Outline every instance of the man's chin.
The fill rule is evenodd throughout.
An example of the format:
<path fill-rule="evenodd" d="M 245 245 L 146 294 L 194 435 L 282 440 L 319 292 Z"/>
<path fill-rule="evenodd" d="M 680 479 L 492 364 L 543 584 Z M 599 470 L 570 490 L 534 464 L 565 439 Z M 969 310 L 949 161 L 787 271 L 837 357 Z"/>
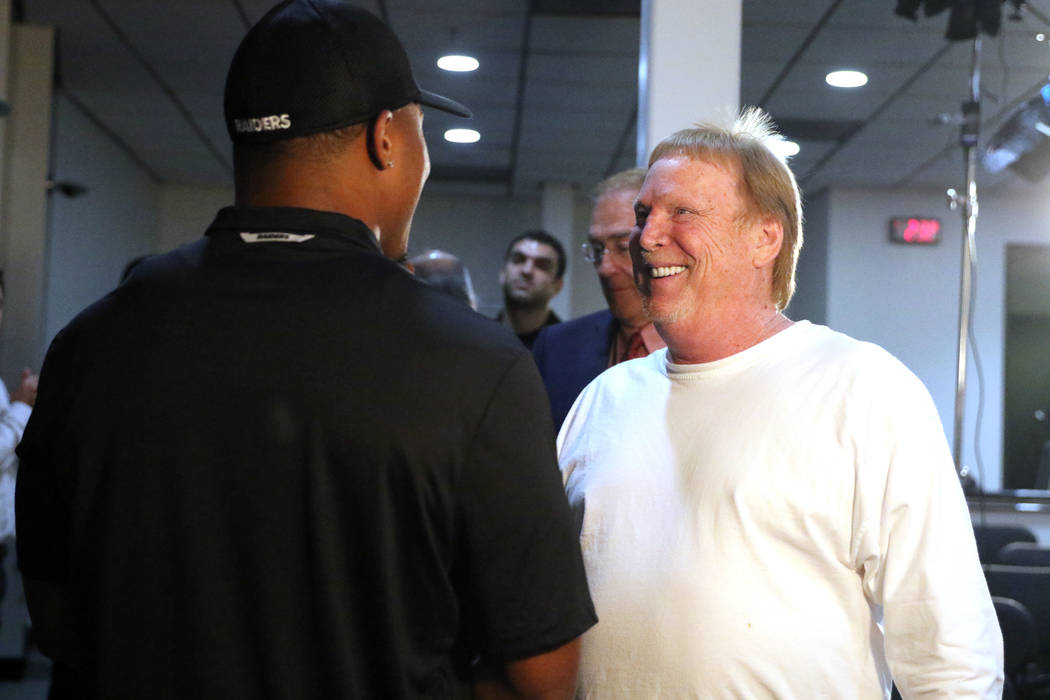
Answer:
<path fill-rule="evenodd" d="M 687 310 L 683 304 L 668 304 L 654 303 L 651 297 L 643 297 L 643 309 L 646 316 L 652 323 L 664 325 L 672 324 L 682 319 L 686 314 Z"/>
<path fill-rule="evenodd" d="M 541 299 L 537 299 L 533 294 L 516 294 L 510 292 L 504 294 L 505 306 L 520 308 L 536 308 L 543 307 L 546 303 Z"/>

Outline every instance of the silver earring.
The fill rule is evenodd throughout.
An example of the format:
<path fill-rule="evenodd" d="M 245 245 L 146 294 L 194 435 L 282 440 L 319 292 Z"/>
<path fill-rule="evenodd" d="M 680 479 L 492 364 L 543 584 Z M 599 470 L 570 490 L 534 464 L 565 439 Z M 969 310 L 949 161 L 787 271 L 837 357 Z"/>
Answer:
<path fill-rule="evenodd" d="M 393 167 L 394 164 L 392 160 L 388 160 L 386 163 L 386 166 L 388 169 Z"/>

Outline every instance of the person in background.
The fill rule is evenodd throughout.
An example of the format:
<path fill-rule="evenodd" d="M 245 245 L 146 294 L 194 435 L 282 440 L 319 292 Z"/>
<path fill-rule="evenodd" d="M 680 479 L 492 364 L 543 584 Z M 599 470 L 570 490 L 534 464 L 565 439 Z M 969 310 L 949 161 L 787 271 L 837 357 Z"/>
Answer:
<path fill-rule="evenodd" d="M 531 357 L 513 335 L 414 277 L 403 267 L 413 215 L 430 168 L 422 124 L 424 106 L 468 118 L 464 106 L 418 88 L 402 43 L 380 19 L 341 0 L 286 0 L 268 12 L 244 37 L 228 71 L 225 94 L 226 126 L 234 147 L 235 206 L 221 209 L 201 240 L 140 262 L 125 283 L 79 315 L 55 337 L 44 362 L 37 405 L 23 438 L 17 500 L 19 560 L 40 648 L 68 668 L 74 698 L 458 698 L 471 689 L 480 697 L 567 698 L 575 682 L 579 635 L 595 622 L 568 505 L 561 487 L 544 391 Z"/>
<path fill-rule="evenodd" d="M 675 133 L 655 146 L 635 207 L 636 226 L 630 242 L 635 277 L 646 311 L 668 348 L 608 369 L 584 390 L 561 428 L 559 451 L 568 497 L 581 522 L 581 542 L 600 623 L 584 636 L 578 697 L 666 697 L 887 698 L 893 680 L 904 698 L 1000 698 L 1003 685 L 1003 642 L 977 553 L 968 511 L 934 403 L 919 379 L 882 348 L 783 314 L 793 293 L 796 262 L 802 241 L 800 194 L 792 172 L 768 147 L 774 135 L 767 115 L 752 107 L 730 128 L 705 125 Z"/>
<path fill-rule="evenodd" d="M 476 310 L 477 302 L 469 271 L 458 257 L 441 250 L 430 250 L 409 259 L 408 263 L 415 276 Z"/>
<path fill-rule="evenodd" d="M 5 564 L 6 555 L 15 532 L 15 516 L 14 501 L 18 461 L 15 450 L 21 439 L 36 399 L 38 378 L 29 368 L 23 368 L 17 386 L 9 393 L 4 383 L 0 379 L 0 601 L 4 598 L 7 586 Z M 6 294 L 3 273 L 0 269 L 0 325 L 2 322 Z"/>
<path fill-rule="evenodd" d="M 504 305 L 496 319 L 513 331 L 527 348 L 531 348 L 537 336 L 544 327 L 559 323 L 560 319 L 549 307 L 551 299 L 559 293 L 563 285 L 563 277 L 566 267 L 566 256 L 562 244 L 550 234 L 541 230 L 527 231 L 511 240 L 507 248 L 499 279 L 503 291 Z"/>
<path fill-rule="evenodd" d="M 643 357 L 665 345 L 643 310 L 641 297 L 634 283 L 628 243 L 635 221 L 633 203 L 646 175 L 645 169 L 637 168 L 614 174 L 597 185 L 593 197 L 594 204 L 587 241 L 583 246 L 584 257 L 594 265 L 608 309 L 542 329 L 533 346 L 533 354 L 548 392 L 555 429 L 559 428 L 573 402 L 586 385 L 605 369 L 626 360 Z"/>

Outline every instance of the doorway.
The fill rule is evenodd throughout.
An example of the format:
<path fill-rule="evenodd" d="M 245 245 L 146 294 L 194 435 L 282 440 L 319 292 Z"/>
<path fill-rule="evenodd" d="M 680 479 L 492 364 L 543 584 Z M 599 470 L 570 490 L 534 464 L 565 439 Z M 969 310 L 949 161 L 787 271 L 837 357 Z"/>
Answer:
<path fill-rule="evenodd" d="M 1004 374 L 1003 489 L 1048 489 L 1044 450 L 1050 455 L 1050 245 L 1008 245 L 1006 249 L 1006 325 L 1004 354 L 1005 362 Z M 1045 465 L 1040 473 L 1041 459 Z"/>

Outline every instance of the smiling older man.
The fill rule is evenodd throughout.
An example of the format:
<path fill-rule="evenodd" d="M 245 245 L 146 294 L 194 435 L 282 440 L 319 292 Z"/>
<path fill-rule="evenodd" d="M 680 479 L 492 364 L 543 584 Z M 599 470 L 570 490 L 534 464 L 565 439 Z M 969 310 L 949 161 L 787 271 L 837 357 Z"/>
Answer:
<path fill-rule="evenodd" d="M 999 697 L 1002 685 L 1002 640 L 978 559 L 966 506 L 933 402 L 919 379 L 881 348 L 783 314 L 794 288 L 794 270 L 802 238 L 800 196 L 791 171 L 768 149 L 772 126 L 760 111 L 750 110 L 730 130 L 706 126 L 679 132 L 657 145 L 635 206 L 637 222 L 631 241 L 635 277 L 649 315 L 668 348 L 609 369 L 588 387 L 574 405 L 559 437 L 560 458 L 569 498 L 582 520 L 581 543 L 600 623 L 584 636 L 579 693 L 587 697 L 886 698 L 893 679 L 905 697 Z"/>

